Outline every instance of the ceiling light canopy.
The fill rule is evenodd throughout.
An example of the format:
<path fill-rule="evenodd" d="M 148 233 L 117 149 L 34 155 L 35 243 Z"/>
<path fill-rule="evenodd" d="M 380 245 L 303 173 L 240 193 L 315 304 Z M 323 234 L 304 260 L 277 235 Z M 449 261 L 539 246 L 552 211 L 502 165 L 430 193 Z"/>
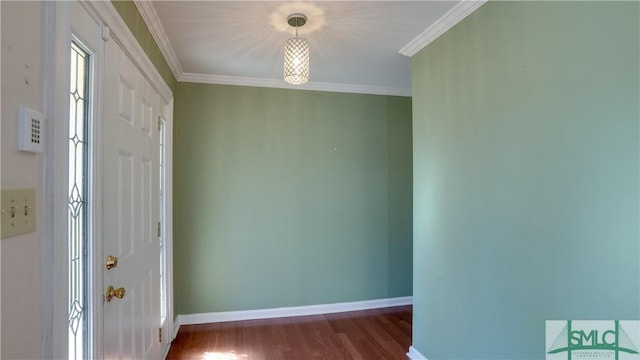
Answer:
<path fill-rule="evenodd" d="M 288 17 L 287 21 L 289 25 L 296 28 L 296 38 L 290 38 L 285 42 L 284 53 L 284 79 L 287 83 L 295 85 L 303 84 L 308 82 L 309 76 L 310 50 L 309 43 L 304 39 L 298 37 L 298 28 L 304 25 L 308 18 L 302 14 L 293 14 Z"/>

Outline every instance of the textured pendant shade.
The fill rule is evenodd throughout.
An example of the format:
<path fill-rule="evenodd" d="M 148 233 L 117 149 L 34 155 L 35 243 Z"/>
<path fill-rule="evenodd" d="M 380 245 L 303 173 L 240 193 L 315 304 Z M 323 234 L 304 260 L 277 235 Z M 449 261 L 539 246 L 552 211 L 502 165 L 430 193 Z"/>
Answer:
<path fill-rule="evenodd" d="M 304 38 L 290 38 L 285 42 L 284 59 L 284 80 L 289 83 L 295 85 L 307 83 L 309 78 L 310 49 L 309 44 Z"/>
<path fill-rule="evenodd" d="M 299 14 L 296 14 L 289 16 L 288 21 L 289 24 L 296 27 L 296 37 L 288 39 L 285 43 L 284 50 L 284 80 L 290 84 L 297 85 L 307 83 L 309 78 L 310 50 L 309 44 L 305 39 L 297 37 L 297 28 L 305 24 L 306 22 L 306 16 Z"/>

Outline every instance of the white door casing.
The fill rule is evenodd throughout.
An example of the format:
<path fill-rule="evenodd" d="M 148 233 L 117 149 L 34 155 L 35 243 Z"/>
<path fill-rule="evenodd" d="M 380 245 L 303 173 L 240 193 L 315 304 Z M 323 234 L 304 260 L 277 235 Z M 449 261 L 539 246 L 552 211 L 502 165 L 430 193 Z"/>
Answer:
<path fill-rule="evenodd" d="M 173 102 L 170 90 L 110 2 L 55 2 L 45 4 L 44 22 L 47 29 L 45 50 L 49 57 L 45 62 L 46 84 L 45 113 L 51 125 L 47 135 L 52 139 L 47 146 L 45 166 L 47 171 L 45 205 L 45 232 L 52 234 L 50 255 L 44 259 L 44 271 L 54 275 L 44 281 L 43 331 L 53 335 L 43 338 L 43 358 L 66 358 L 68 343 L 67 335 L 68 259 L 66 224 L 66 198 L 68 150 L 68 93 L 60 89 L 68 89 L 69 45 L 74 37 L 89 48 L 93 55 L 94 107 L 92 123 L 91 180 L 92 205 L 89 273 L 92 320 L 90 327 L 92 346 L 91 358 L 160 358 L 170 345 L 173 326 L 171 260 L 172 243 L 171 192 L 171 142 Z M 160 303 L 157 273 L 159 266 L 157 227 L 159 205 L 165 207 L 166 219 L 164 224 L 167 259 L 166 285 L 168 290 L 167 319 L 162 343 L 158 342 L 158 328 L 160 324 Z M 158 203 L 158 115 L 166 120 L 165 168 L 166 188 L 164 204 Z M 125 298 L 103 303 L 103 295 L 108 285 L 126 288 Z M 107 271 L 103 265 L 108 254 L 119 256 L 118 267 Z"/>
<path fill-rule="evenodd" d="M 99 164 L 100 140 L 92 134 L 99 133 L 100 99 L 100 81 L 102 69 L 102 40 L 100 36 L 101 25 L 98 19 L 78 2 L 54 2 L 45 4 L 45 25 L 48 29 L 47 36 L 45 67 L 46 73 L 46 96 L 45 103 L 46 125 L 45 184 L 45 234 L 50 238 L 45 239 L 43 246 L 50 244 L 51 250 L 45 253 L 43 268 L 45 274 L 50 273 L 53 277 L 43 277 L 43 317 L 44 332 L 52 335 L 43 338 L 43 358 L 67 358 L 69 345 L 68 333 L 69 325 L 69 234 L 68 229 L 69 143 L 70 52 L 72 40 L 78 43 L 90 54 L 89 124 L 88 139 L 89 149 L 88 160 L 91 167 Z M 100 172 L 93 172 L 88 180 L 87 209 L 88 263 L 98 263 L 100 252 L 94 245 L 100 242 L 100 220 L 99 193 L 94 190 L 100 186 Z M 101 276 L 89 266 L 86 275 L 88 288 L 87 300 L 84 304 L 84 311 L 93 315 L 101 311 Z M 83 341 L 90 341 L 90 351 L 100 347 L 101 316 L 89 316 L 89 332 Z M 87 357 L 96 357 L 97 353 L 91 352 Z"/>

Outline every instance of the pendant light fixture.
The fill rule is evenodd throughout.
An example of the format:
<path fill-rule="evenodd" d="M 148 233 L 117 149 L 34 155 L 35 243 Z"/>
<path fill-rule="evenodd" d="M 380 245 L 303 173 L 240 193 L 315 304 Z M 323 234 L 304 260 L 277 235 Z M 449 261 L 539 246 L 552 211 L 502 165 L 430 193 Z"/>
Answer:
<path fill-rule="evenodd" d="M 304 25 L 308 18 L 302 14 L 291 14 L 287 20 L 288 24 L 296 29 L 296 38 L 290 38 L 286 41 L 284 49 L 284 79 L 287 83 L 295 85 L 303 84 L 308 82 L 309 76 L 310 50 L 309 43 L 304 39 L 298 37 L 298 28 Z"/>

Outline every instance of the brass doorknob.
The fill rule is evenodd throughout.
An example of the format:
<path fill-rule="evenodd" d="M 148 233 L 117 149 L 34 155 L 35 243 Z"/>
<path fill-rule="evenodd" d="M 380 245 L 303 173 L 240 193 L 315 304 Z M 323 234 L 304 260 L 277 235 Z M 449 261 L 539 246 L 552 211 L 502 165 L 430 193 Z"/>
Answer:
<path fill-rule="evenodd" d="M 114 256 L 110 255 L 108 257 L 107 255 L 105 266 L 106 264 L 106 269 L 109 270 L 113 268 L 117 267 L 118 262 L 118 258 Z"/>
<path fill-rule="evenodd" d="M 121 299 L 125 296 L 125 288 L 121 287 L 116 289 L 112 286 L 109 286 L 106 291 L 105 297 L 107 302 L 110 302 L 114 296 L 115 297 Z"/>

